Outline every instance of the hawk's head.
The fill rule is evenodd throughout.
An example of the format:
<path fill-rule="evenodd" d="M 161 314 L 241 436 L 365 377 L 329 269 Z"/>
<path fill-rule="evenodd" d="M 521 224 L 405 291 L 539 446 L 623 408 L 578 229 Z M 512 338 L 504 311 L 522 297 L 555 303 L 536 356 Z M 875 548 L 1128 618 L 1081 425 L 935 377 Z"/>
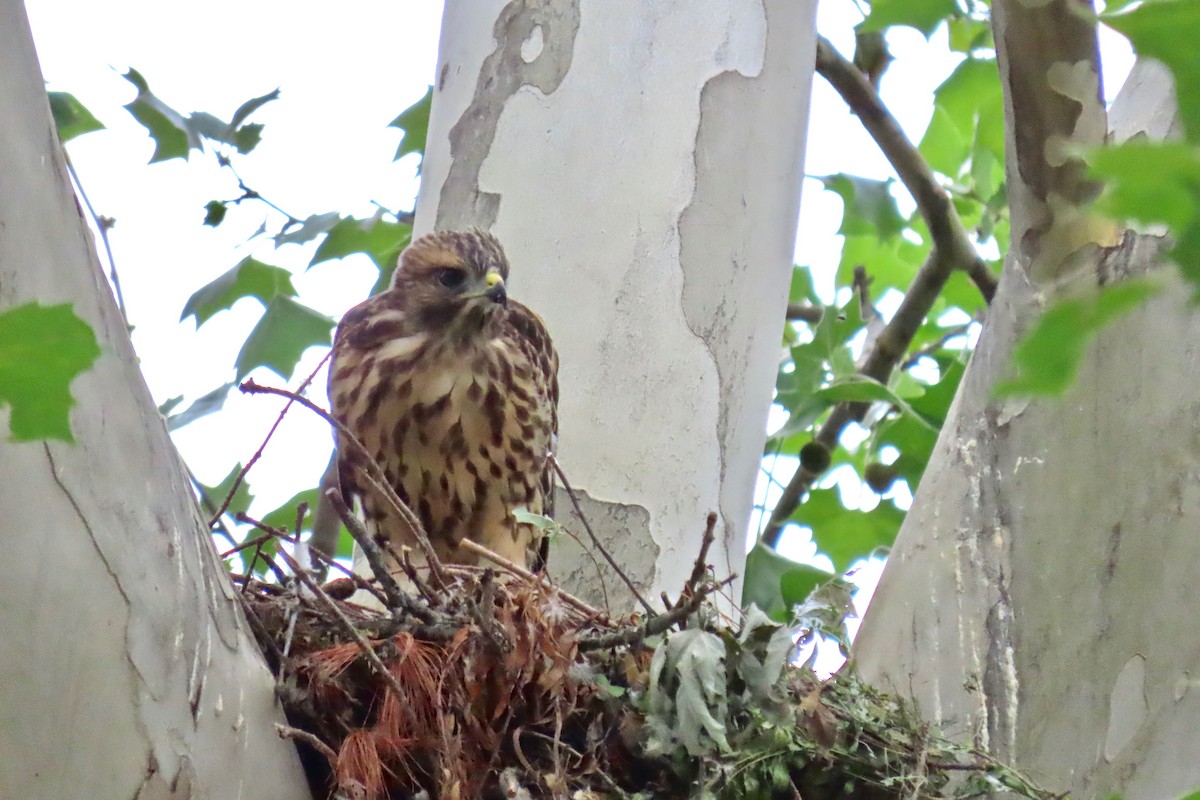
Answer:
<path fill-rule="evenodd" d="M 428 234 L 416 240 L 402 253 L 390 287 L 403 296 L 406 309 L 415 315 L 423 328 L 442 330 L 450 328 L 466 333 L 482 330 L 489 320 L 507 303 L 506 280 L 509 270 L 508 262 L 499 242 L 492 234 L 475 229 L 467 231 L 447 231 Z"/>

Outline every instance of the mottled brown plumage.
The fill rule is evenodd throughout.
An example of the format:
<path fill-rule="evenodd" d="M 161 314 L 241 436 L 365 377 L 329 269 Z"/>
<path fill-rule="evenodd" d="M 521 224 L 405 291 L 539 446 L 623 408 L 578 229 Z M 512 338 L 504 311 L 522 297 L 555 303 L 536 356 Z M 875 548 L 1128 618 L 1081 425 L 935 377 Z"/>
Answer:
<path fill-rule="evenodd" d="M 338 327 L 330 369 L 329 392 L 334 416 L 349 428 L 379 464 L 391 485 L 416 513 L 442 560 L 470 564 L 476 560 L 457 546 L 467 537 L 518 563 L 530 563 L 536 544 L 533 528 L 515 522 L 514 508 L 545 514 L 552 480 L 547 456 L 557 429 L 557 356 L 542 320 L 531 310 L 505 296 L 509 265 L 498 241 L 490 233 L 475 230 L 432 233 L 416 240 L 402 255 L 390 288 L 348 311 Z M 411 546 L 406 529 L 382 498 L 366 487 L 353 448 L 338 447 L 339 477 L 346 501 L 360 500 L 365 518 L 379 534 Z"/>

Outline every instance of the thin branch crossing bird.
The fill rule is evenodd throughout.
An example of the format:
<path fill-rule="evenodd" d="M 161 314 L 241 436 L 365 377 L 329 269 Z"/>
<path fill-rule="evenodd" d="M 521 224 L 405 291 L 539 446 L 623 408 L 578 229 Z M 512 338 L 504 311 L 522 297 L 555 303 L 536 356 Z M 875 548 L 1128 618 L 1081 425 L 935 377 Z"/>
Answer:
<path fill-rule="evenodd" d="M 485 231 L 436 232 L 417 239 L 403 252 L 389 288 L 346 312 L 337 329 L 330 368 L 329 393 L 334 416 L 365 446 L 398 496 L 415 512 L 441 561 L 471 565 L 478 558 L 459 546 L 468 538 L 517 564 L 534 565 L 541 547 L 536 527 L 518 522 L 513 510 L 523 508 L 538 515 L 547 513 L 554 481 L 550 453 L 557 433 L 558 357 L 541 317 L 507 295 L 509 263 L 497 238 Z M 359 449 L 340 444 L 337 449 L 339 488 L 350 507 L 358 500 L 369 531 L 394 543 L 416 548 L 409 529 L 366 478 Z"/>

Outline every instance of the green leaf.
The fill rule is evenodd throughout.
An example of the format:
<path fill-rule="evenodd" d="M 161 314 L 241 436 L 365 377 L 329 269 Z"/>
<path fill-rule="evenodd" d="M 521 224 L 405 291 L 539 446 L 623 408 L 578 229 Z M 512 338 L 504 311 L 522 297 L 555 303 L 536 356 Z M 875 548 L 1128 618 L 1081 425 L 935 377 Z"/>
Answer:
<path fill-rule="evenodd" d="M 885 240 L 897 235 L 905 228 L 905 222 L 898 209 L 890 191 L 893 180 L 880 181 L 841 173 L 819 178 L 825 188 L 838 194 L 842 199 L 844 208 L 842 223 L 838 233 L 843 236 L 862 235 L 875 235 Z"/>
<path fill-rule="evenodd" d="M 105 127 L 75 96 L 69 93 L 52 91 L 48 93 L 49 103 L 60 140 L 64 143 L 78 136 L 101 129 Z"/>
<path fill-rule="evenodd" d="M 896 448 L 900 454 L 892 465 L 896 471 L 897 477 L 905 480 L 913 490 L 918 486 L 936 443 L 937 432 L 924 425 L 917 422 L 914 416 L 902 415 L 897 418 L 885 421 L 878 428 L 874 441 L 876 448 L 891 446 Z"/>
<path fill-rule="evenodd" d="M 779 588 L 785 604 L 791 608 L 806 601 L 814 590 L 835 577 L 833 574 L 812 565 L 805 564 L 789 570 L 780 577 Z"/>
<path fill-rule="evenodd" d="M 903 413 L 914 417 L 918 422 L 936 433 L 937 428 L 921 415 L 906 401 L 889 388 L 869 377 L 858 374 L 839 379 L 817 392 L 818 396 L 831 403 L 846 402 L 884 402 L 892 404 Z"/>
<path fill-rule="evenodd" d="M 988 21 L 966 17 L 959 17 L 948 20 L 949 47 L 952 51 L 968 53 L 976 49 L 994 49 L 991 26 Z"/>
<path fill-rule="evenodd" d="M 743 582 L 742 607 L 753 605 L 761 609 L 773 619 L 780 622 L 790 621 L 792 605 L 802 602 L 812 588 L 833 576 L 829 573 L 811 565 L 794 561 L 779 554 L 773 549 L 759 542 L 747 555 L 745 566 L 745 578 Z M 796 599 L 801 592 L 804 596 Z"/>
<path fill-rule="evenodd" d="M 941 378 L 937 383 L 929 386 L 921 396 L 913 399 L 911 405 L 914 411 L 930 423 L 930 427 L 935 430 L 940 430 L 945 421 L 951 404 L 956 394 L 962 378 L 965 373 L 965 367 L 961 361 L 939 357 L 938 362 L 941 372 Z"/>
<path fill-rule="evenodd" d="M 303 503 L 308 507 L 301 525 L 300 531 L 311 531 L 315 511 L 319 501 L 319 489 L 314 487 L 297 493 L 284 503 L 264 516 L 261 520 L 267 526 L 283 529 L 290 534 L 295 532 L 298 507 Z"/>
<path fill-rule="evenodd" d="M 959 177 L 969 156 L 979 157 L 980 151 L 985 151 L 1001 164 L 1004 156 L 1004 133 L 1002 92 L 995 59 L 971 57 L 963 61 L 934 92 L 935 110 L 929 126 L 918 147 L 934 169 L 951 177 Z"/>
<path fill-rule="evenodd" d="M 1139 56 L 1154 58 L 1166 65 L 1173 72 L 1178 107 L 1186 138 L 1193 143 L 1200 143 L 1200 93 L 1191 90 L 1200 84 L 1200 62 L 1196 49 L 1196 31 L 1200 29 L 1200 5 L 1193 0 L 1171 0 L 1164 2 L 1145 2 L 1135 9 L 1126 13 L 1102 16 L 1105 22 L 1128 38 Z"/>
<path fill-rule="evenodd" d="M 274 237 L 276 248 L 285 244 L 300 244 L 310 241 L 327 232 L 342 219 L 337 212 L 328 212 L 320 215 L 311 215 L 300 223 L 298 228 L 293 225 L 289 230 Z"/>
<path fill-rule="evenodd" d="M 907 25 L 920 31 L 928 38 L 941 21 L 951 16 L 956 10 L 955 0 L 873 0 L 869 16 L 858 28 L 863 31 L 881 31 L 890 26 L 897 25 Z"/>
<path fill-rule="evenodd" d="M 1024 335 L 1015 347 L 1012 360 L 1018 377 L 998 383 L 992 391 L 997 396 L 1060 395 L 1073 384 L 1089 343 L 1102 328 L 1141 305 L 1146 300 L 1161 290 L 1161 286 L 1148 279 L 1141 279 L 1105 286 L 1096 296 L 1085 298 L 1066 298 L 1058 301 L 1045 311 L 1032 329 Z"/>
<path fill-rule="evenodd" d="M 336 323 L 332 319 L 291 299 L 281 293 L 271 300 L 265 313 L 248 337 L 236 359 L 237 379 L 241 380 L 257 367 L 266 366 L 285 380 L 289 379 L 306 349 L 312 346 L 330 345 L 330 333 Z"/>
<path fill-rule="evenodd" d="M 613 685 L 607 677 L 601 673 L 597 673 L 595 676 L 596 685 L 606 694 L 611 697 L 618 698 L 624 696 L 628 690 L 626 687 L 617 686 Z"/>
<path fill-rule="evenodd" d="M 81 373 L 91 367 L 101 352 L 91 327 L 75 314 L 70 304 L 47 306 L 32 302 L 0 312 L 0 406 L 10 406 L 10 440 L 15 441 L 31 441 L 51 439 L 73 442 L 68 412 L 75 401 L 70 392 L 70 384 Z"/>
<path fill-rule="evenodd" d="M 860 265 L 865 266 L 872 281 L 871 287 L 873 296 L 879 297 L 886 288 L 893 288 L 904 293 L 924 260 L 930 248 L 925 244 L 916 244 L 902 237 L 895 237 L 885 242 L 874 236 L 849 236 L 844 239 L 842 253 L 836 276 L 838 285 L 852 285 L 854 268 Z"/>
<path fill-rule="evenodd" d="M 1105 188 L 1096 205 L 1101 212 L 1122 220 L 1134 220 L 1144 223 L 1163 223 L 1171 228 L 1173 236 L 1170 258 L 1178 264 L 1184 277 L 1196 287 L 1196 297 L 1200 300 L 1200 148 L 1184 142 L 1153 143 L 1136 139 L 1118 146 L 1099 148 L 1087 154 L 1093 175 L 1105 181 Z"/>
<path fill-rule="evenodd" d="M 250 123 L 235 130 L 232 135 L 232 142 L 239 152 L 244 155 L 250 152 L 260 143 L 264 126 L 258 123 Z"/>
<path fill-rule="evenodd" d="M 889 501 L 883 501 L 874 510 L 867 512 L 846 509 L 839 500 L 835 490 L 812 490 L 807 499 L 791 517 L 791 521 L 811 528 L 813 539 L 819 550 L 829 556 L 839 574 L 844 573 L 854 561 L 867 557 L 880 550 L 891 546 L 904 518 L 904 512 Z"/>
<path fill-rule="evenodd" d="M 381 270 L 394 266 L 400 253 L 411 241 L 412 227 L 404 223 L 390 222 L 378 215 L 369 219 L 343 218 L 330 229 L 327 236 L 318 247 L 311 261 L 310 266 L 326 261 L 343 257 L 355 253 L 365 253 Z"/>
<path fill-rule="evenodd" d="M 181 322 L 191 315 L 195 317 L 197 326 L 201 325 L 217 313 L 229 309 L 239 300 L 246 297 L 254 297 L 267 306 L 278 296 L 295 297 L 297 293 L 287 270 L 261 262 L 248 256 L 225 273 L 193 294 L 186 303 L 180 318 Z"/>
<path fill-rule="evenodd" d="M 243 103 L 235 112 L 230 122 L 231 128 L 238 128 L 257 110 L 266 104 L 277 99 L 280 95 L 280 88 L 274 90 L 264 95 L 253 98 Z"/>
<path fill-rule="evenodd" d="M 155 150 L 150 160 L 151 163 L 177 158 L 186 158 L 190 148 L 200 148 L 199 137 L 189 131 L 187 119 L 181 114 L 165 104 L 151 92 L 145 79 L 137 70 L 131 68 L 124 76 L 138 89 L 138 95 L 132 102 L 124 106 L 136 120 L 146 128 L 155 142 Z"/>
<path fill-rule="evenodd" d="M 166 419 L 168 431 L 175 431 L 203 417 L 221 410 L 230 390 L 235 385 L 232 383 L 226 383 L 207 393 L 195 401 L 185 410 Z M 160 406 L 160 412 L 166 414 Z"/>
<path fill-rule="evenodd" d="M 1105 181 L 1105 191 L 1096 204 L 1100 210 L 1114 217 L 1149 223 L 1161 222 L 1176 228 L 1184 227 L 1195 219 L 1200 203 L 1200 148 L 1183 142 L 1152 143 L 1142 139 L 1115 146 L 1097 148 L 1087 154 L 1092 175 Z"/>
<path fill-rule="evenodd" d="M 932 169 L 939 173 L 953 177 L 958 175 L 970 154 L 972 137 L 962 130 L 947 110 L 935 104 L 929 124 L 918 146 L 918 150 Z"/>
<path fill-rule="evenodd" d="M 168 399 L 158 406 L 158 412 L 165 417 L 184 400 L 184 395 L 179 395 Z"/>
<path fill-rule="evenodd" d="M 403 136 L 393 160 L 398 160 L 411 153 L 417 153 L 423 155 L 426 145 L 429 120 L 431 108 L 433 87 L 431 85 L 422 97 L 393 120 L 388 126 L 403 130 Z M 418 164 L 418 173 L 421 168 Z"/>
<path fill-rule="evenodd" d="M 514 508 L 512 512 L 517 524 L 528 525 L 532 526 L 541 532 L 552 531 L 556 531 L 559 527 L 555 520 L 545 515 L 533 513 L 524 508 Z"/>
<path fill-rule="evenodd" d="M 214 512 L 224 504 L 243 468 L 240 462 L 218 484 L 211 486 L 199 483 Z M 228 513 L 244 512 L 252 502 L 254 497 L 250 491 L 248 481 L 243 479 L 234 492 L 227 509 Z"/>
<path fill-rule="evenodd" d="M 216 227 L 221 224 L 226 215 L 227 209 L 226 204 L 220 201 L 213 200 L 205 205 L 206 212 L 203 224 L 207 226 Z"/>

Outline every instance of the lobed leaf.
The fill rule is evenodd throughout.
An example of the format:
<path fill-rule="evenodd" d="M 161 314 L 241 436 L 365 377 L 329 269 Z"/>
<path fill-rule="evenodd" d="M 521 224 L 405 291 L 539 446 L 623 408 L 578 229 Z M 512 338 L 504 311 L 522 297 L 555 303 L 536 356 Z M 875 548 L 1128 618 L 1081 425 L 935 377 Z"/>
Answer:
<path fill-rule="evenodd" d="M 64 143 L 78 136 L 101 129 L 105 127 L 74 95 L 64 92 L 50 91 L 48 95 L 49 104 L 60 139 Z"/>
<path fill-rule="evenodd" d="M 101 352 L 92 328 L 75 314 L 70 304 L 47 306 L 32 302 L 0 312 L 0 406 L 9 406 L 10 441 L 29 441 L 52 439 L 73 443 L 69 413 L 74 401 L 69 386 L 79 374 L 91 367 Z"/>
<path fill-rule="evenodd" d="M 868 31 L 880 31 L 890 26 L 897 25 L 910 26 L 920 31 L 928 38 L 939 24 L 957 11 L 955 0 L 874 0 L 870 5 L 870 13 L 866 20 L 859 26 L 859 30 Z"/>
<path fill-rule="evenodd" d="M 403 135 L 393 160 L 398 160 L 411 153 L 417 153 L 423 155 L 426 145 L 429 121 L 432 101 L 433 87 L 431 85 L 419 100 L 396 117 L 388 126 L 403 130 Z M 421 168 L 418 164 L 418 173 Z"/>
<path fill-rule="evenodd" d="M 136 120 L 146 128 L 155 143 L 155 150 L 150 160 L 150 164 L 176 158 L 186 158 L 191 148 L 200 148 L 200 138 L 190 131 L 185 117 L 151 92 L 145 79 L 137 70 L 131 68 L 123 76 L 137 88 L 138 93 L 134 100 L 124 106 Z"/>
<path fill-rule="evenodd" d="M 266 264 L 251 257 L 247 257 L 225 273 L 197 291 L 189 298 L 181 314 L 181 322 L 191 315 L 195 317 L 197 326 L 203 325 L 210 318 L 221 311 L 230 309 L 238 300 L 248 297 L 255 297 L 266 307 L 278 296 L 295 297 L 297 293 L 288 271 L 276 266 Z"/>
<path fill-rule="evenodd" d="M 844 573 L 854 561 L 891 546 L 905 516 L 904 512 L 889 501 L 883 501 L 874 510 L 867 512 L 845 509 L 834 489 L 812 490 L 807 500 L 791 517 L 791 521 L 811 528 L 813 539 L 819 550 L 829 556 L 839 574 Z"/>
<path fill-rule="evenodd" d="M 235 482 L 243 469 L 243 465 L 239 461 L 220 482 L 211 486 L 198 482 L 204 493 L 206 499 L 205 510 L 211 513 L 222 506 L 232 490 Z M 230 513 L 244 512 L 253 501 L 254 497 L 250 490 L 248 481 L 243 479 L 232 496 L 227 508 Z"/>
<path fill-rule="evenodd" d="M 382 270 L 394 266 L 400 253 L 411 241 L 412 225 L 384 220 L 380 214 L 372 218 L 362 219 L 350 217 L 342 218 L 330 228 L 326 237 L 318 247 L 309 266 L 356 253 L 364 253 Z"/>
<path fill-rule="evenodd" d="M 897 235 L 905 228 L 905 221 L 898 208 L 890 190 L 895 181 L 891 179 L 882 181 L 841 173 L 818 178 L 827 189 L 839 195 L 843 202 L 843 218 L 838 234 L 845 236 L 860 235 L 874 235 L 885 241 Z"/>
<path fill-rule="evenodd" d="M 263 316 L 248 337 L 236 359 L 237 379 L 242 381 L 255 367 L 266 366 L 285 380 L 290 378 L 303 354 L 309 347 L 330 344 L 330 334 L 335 324 L 332 319 L 306 306 L 300 304 L 282 293 L 272 298 Z"/>

